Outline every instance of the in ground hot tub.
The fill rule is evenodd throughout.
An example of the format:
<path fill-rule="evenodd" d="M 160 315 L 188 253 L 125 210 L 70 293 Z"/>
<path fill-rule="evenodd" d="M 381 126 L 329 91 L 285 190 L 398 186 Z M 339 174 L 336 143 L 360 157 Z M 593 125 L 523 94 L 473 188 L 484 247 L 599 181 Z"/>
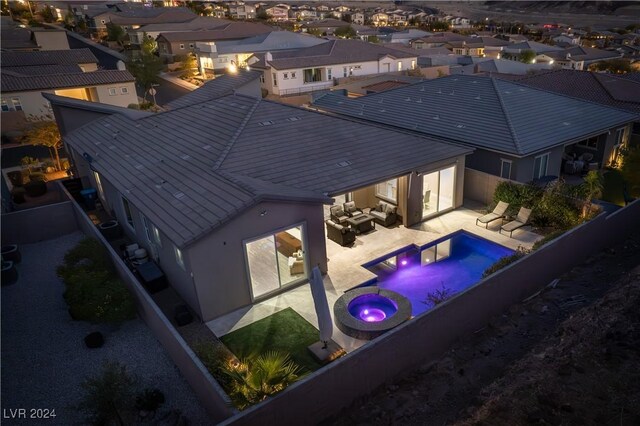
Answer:
<path fill-rule="evenodd" d="M 347 335 L 364 340 L 370 340 L 403 323 L 411 317 L 411 304 L 407 298 L 393 291 L 382 289 L 378 287 L 363 287 L 348 291 L 334 303 L 334 315 L 338 328 Z"/>

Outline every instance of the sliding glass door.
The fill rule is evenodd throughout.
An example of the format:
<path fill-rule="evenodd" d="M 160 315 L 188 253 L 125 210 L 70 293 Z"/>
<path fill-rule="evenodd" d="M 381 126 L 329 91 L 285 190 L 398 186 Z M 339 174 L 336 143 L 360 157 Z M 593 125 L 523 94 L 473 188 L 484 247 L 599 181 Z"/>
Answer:
<path fill-rule="evenodd" d="M 256 299 L 278 290 L 283 287 L 306 279 L 307 275 L 306 257 L 304 243 L 304 227 L 300 225 L 245 243 L 245 251 L 251 285 L 252 298 Z"/>
<path fill-rule="evenodd" d="M 423 208 L 422 215 L 423 219 L 454 208 L 456 166 L 455 165 L 427 174 L 423 175 Z"/>

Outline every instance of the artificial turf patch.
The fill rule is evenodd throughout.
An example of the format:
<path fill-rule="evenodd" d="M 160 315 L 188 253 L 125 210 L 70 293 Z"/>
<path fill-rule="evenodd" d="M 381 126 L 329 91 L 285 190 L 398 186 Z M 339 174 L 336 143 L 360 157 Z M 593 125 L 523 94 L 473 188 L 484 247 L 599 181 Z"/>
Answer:
<path fill-rule="evenodd" d="M 311 372 L 319 369 L 322 365 L 314 359 L 306 347 L 319 340 L 319 333 L 317 329 L 291 308 L 285 309 L 221 337 L 220 339 L 238 358 L 244 358 L 253 355 L 260 355 L 270 351 L 276 351 L 290 355 L 291 359 L 299 366 Z"/>

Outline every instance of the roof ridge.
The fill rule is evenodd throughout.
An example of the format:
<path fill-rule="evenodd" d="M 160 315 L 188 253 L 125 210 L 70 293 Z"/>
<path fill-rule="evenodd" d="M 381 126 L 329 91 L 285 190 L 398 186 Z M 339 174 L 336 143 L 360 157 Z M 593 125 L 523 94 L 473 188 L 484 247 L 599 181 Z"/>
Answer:
<path fill-rule="evenodd" d="M 259 105 L 262 99 L 256 99 L 254 104 L 249 111 L 240 125 L 231 139 L 227 144 L 220 156 L 214 165 L 213 168 L 214 171 L 219 169 L 224 161 L 227 157 L 241 134 L 244 130 L 250 119 Z"/>
<path fill-rule="evenodd" d="M 514 128 L 509 116 L 499 89 L 496 83 L 496 78 L 489 78 L 494 88 L 496 94 L 498 98 L 500 106 L 502 110 L 510 132 L 512 136 L 514 144 L 519 155 L 523 153 L 519 142 Z"/>

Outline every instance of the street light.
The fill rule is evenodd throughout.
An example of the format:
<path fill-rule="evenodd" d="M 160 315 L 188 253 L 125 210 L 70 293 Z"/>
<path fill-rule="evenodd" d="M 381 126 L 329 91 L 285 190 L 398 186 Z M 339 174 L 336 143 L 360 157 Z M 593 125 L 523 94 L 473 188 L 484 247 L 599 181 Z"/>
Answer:
<path fill-rule="evenodd" d="M 228 67 L 228 71 L 233 74 L 237 73 L 238 69 L 238 68 L 235 61 L 233 59 Z"/>

